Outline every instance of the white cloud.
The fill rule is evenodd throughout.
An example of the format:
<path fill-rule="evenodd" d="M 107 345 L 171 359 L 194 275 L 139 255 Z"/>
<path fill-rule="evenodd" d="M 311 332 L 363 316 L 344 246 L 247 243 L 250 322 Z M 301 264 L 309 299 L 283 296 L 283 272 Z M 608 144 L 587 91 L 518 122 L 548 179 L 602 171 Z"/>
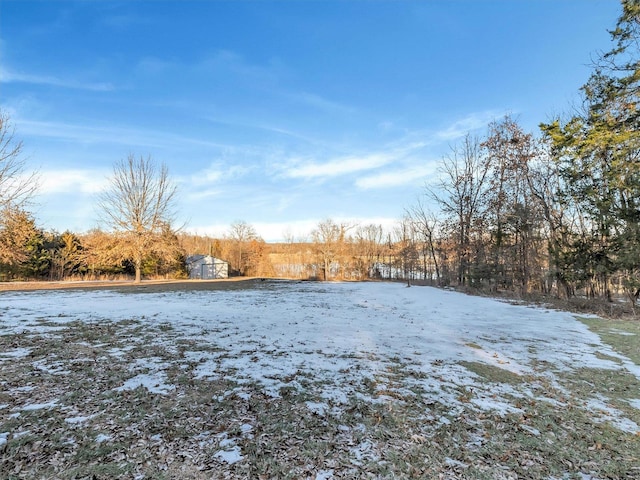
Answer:
<path fill-rule="evenodd" d="M 224 165 L 221 163 L 213 163 L 210 167 L 198 172 L 191 177 L 192 184 L 196 186 L 209 185 L 227 179 L 240 177 L 248 173 L 251 169 L 251 167 L 240 165 Z"/>
<path fill-rule="evenodd" d="M 107 176 L 109 172 L 105 170 L 90 170 L 69 169 L 65 170 L 47 170 L 39 172 L 39 186 L 38 193 L 46 195 L 65 193 L 73 193 L 94 194 L 105 190 L 108 186 L 109 182 Z"/>
<path fill-rule="evenodd" d="M 354 156 L 337 158 L 323 163 L 306 162 L 302 160 L 298 160 L 294 162 L 294 166 L 288 168 L 284 173 L 285 176 L 291 178 L 304 178 L 333 177 L 356 172 L 378 168 L 387 164 L 394 160 L 395 156 L 387 153 L 375 153 L 364 156 Z"/>
<path fill-rule="evenodd" d="M 424 162 L 424 164 L 411 166 L 400 170 L 381 172 L 376 174 L 363 177 L 356 181 L 356 186 L 362 189 L 368 189 L 389 188 L 412 184 L 417 184 L 425 181 L 426 177 L 430 176 L 436 172 L 437 166 L 436 162 Z"/>
<path fill-rule="evenodd" d="M 190 201 L 200 201 L 207 198 L 219 196 L 224 194 L 226 183 L 231 179 L 241 177 L 252 169 L 246 166 L 236 165 L 226 166 L 220 163 L 215 163 L 210 166 L 191 175 L 186 177 L 178 177 L 177 180 L 184 188 L 187 193 L 187 199 Z"/>
<path fill-rule="evenodd" d="M 318 222 L 314 220 L 298 220 L 300 221 L 284 222 L 259 222 L 252 224 L 261 237 L 266 241 L 274 242 L 283 241 L 287 235 L 292 235 L 295 241 L 303 241 L 307 239 L 310 233 L 317 224 Z"/>
<path fill-rule="evenodd" d="M 218 182 L 224 178 L 225 173 L 222 169 L 212 166 L 195 174 L 191 176 L 190 181 L 191 185 L 196 186 L 210 185 Z"/>

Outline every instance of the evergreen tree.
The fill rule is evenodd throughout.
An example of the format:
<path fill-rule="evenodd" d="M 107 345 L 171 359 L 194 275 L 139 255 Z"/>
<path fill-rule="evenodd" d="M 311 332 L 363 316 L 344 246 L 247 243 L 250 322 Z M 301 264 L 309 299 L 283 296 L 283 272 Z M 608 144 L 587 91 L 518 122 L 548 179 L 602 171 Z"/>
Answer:
<path fill-rule="evenodd" d="M 619 272 L 624 274 L 627 288 L 637 290 L 640 284 L 637 274 L 640 264 L 640 122 L 638 101 L 640 92 L 640 58 L 638 49 L 640 14 L 640 2 L 636 0 L 622 0 L 622 12 L 615 29 L 611 32 L 614 48 L 600 57 L 589 80 L 582 88 L 584 103 L 584 111 L 565 122 L 558 120 L 540 126 L 552 145 L 552 152 L 559 165 L 566 187 L 560 200 L 570 202 L 585 219 L 584 230 L 574 238 L 569 248 L 572 252 L 564 257 L 573 260 L 573 269 L 584 269 L 592 293 L 610 297 L 609 283 L 612 275 Z"/>

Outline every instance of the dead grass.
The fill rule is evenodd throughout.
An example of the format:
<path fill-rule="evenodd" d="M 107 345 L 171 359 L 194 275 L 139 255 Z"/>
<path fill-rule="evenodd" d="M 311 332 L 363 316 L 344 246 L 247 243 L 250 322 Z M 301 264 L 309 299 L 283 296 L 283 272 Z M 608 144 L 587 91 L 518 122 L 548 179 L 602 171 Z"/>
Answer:
<path fill-rule="evenodd" d="M 607 319 L 588 317 L 579 317 L 580 321 L 586 324 L 593 332 L 598 334 L 605 343 L 612 346 L 617 351 L 621 354 L 627 357 L 636 364 L 640 366 L 640 322 L 629 319 Z"/>

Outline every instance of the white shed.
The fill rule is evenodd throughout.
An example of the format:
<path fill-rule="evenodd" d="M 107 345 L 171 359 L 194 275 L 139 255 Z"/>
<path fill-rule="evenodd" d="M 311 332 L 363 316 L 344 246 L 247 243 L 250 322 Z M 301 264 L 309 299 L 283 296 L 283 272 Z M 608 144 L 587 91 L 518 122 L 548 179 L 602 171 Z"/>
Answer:
<path fill-rule="evenodd" d="M 190 280 L 191 279 L 211 279 L 228 278 L 228 263 L 220 259 L 218 259 L 210 255 L 191 255 L 186 258 L 186 265 Z"/>

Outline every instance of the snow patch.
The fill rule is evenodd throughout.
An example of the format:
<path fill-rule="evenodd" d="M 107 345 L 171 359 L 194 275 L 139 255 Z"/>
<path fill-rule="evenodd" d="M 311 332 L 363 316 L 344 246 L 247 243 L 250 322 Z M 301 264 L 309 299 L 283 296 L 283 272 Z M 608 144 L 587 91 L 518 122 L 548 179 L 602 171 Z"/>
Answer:
<path fill-rule="evenodd" d="M 410 395 L 413 387 L 424 389 L 426 402 L 437 402 L 451 407 L 452 412 L 461 407 L 460 389 L 467 387 L 474 392 L 468 400 L 476 409 L 512 414 L 513 392 L 487 384 L 459 364 L 463 362 L 480 362 L 517 373 L 543 375 L 558 393 L 563 389 L 555 380 L 555 374 L 582 368 L 625 369 L 640 379 L 640 367 L 614 351 L 570 313 L 530 307 L 428 287 L 406 288 L 402 285 L 378 282 L 317 284 L 310 282 L 283 282 L 278 285 L 278 295 L 267 289 L 185 292 L 181 294 L 65 290 L 3 293 L 3 307 L 10 312 L 0 325 L 0 335 L 58 328 L 71 322 L 134 322 L 154 333 L 153 345 L 174 353 L 178 338 L 195 345 L 182 362 L 197 379 L 225 378 L 241 386 L 234 393 L 238 398 L 249 400 L 246 386 L 262 388 L 263 393 L 277 398 L 284 389 L 307 390 L 300 385 L 313 384 L 319 401 L 307 403 L 307 408 L 322 416 L 355 399 L 371 402 L 398 402 Z M 177 388 L 168 383 L 162 358 L 152 357 L 132 364 L 131 378 L 115 390 L 129 390 L 141 386 L 153 393 L 168 394 Z M 637 431 L 637 426 L 615 409 L 603 410 L 598 403 L 582 407 L 625 431 Z M 33 367 L 51 374 L 64 374 L 61 363 L 38 360 Z M 0 363 L 10 359 L 28 357 L 33 351 L 28 348 L 16 348 L 0 353 Z M 386 385 L 371 396 L 357 395 L 364 380 Z M 126 338 L 127 346 L 109 349 L 108 353 L 119 358 L 140 342 L 134 337 Z M 562 406 L 556 399 L 539 397 L 530 392 L 528 396 Z M 33 409 L 55 406 L 52 402 L 26 406 Z M 388 373 L 391 368 L 403 370 L 396 377 Z M 633 408 L 640 408 L 640 400 L 631 400 Z M 159 325 L 171 327 L 164 331 Z"/>
<path fill-rule="evenodd" d="M 334 470 L 330 469 L 332 470 L 322 470 L 318 471 L 316 475 L 315 480 L 330 480 L 334 478 Z"/>
<path fill-rule="evenodd" d="M 95 417 L 97 415 L 90 415 L 88 416 L 80 416 L 65 418 L 65 422 L 66 422 L 73 425 L 83 423 Z"/>
<path fill-rule="evenodd" d="M 606 399 L 600 397 L 589 400 L 586 405 L 587 410 L 592 412 L 594 415 L 593 420 L 600 422 L 608 422 L 620 430 L 629 433 L 636 434 L 640 434 L 640 426 L 633 421 L 625 417 L 622 412 L 605 403 Z"/>
<path fill-rule="evenodd" d="M 313 413 L 319 416 L 325 416 L 329 407 L 326 403 L 308 401 L 306 402 L 305 402 L 308 409 Z"/>
<path fill-rule="evenodd" d="M 56 407 L 59 401 L 60 400 L 56 399 L 49 402 L 43 403 L 29 404 L 25 405 L 20 409 L 23 411 L 32 411 Z"/>
<path fill-rule="evenodd" d="M 6 360 L 10 358 L 23 358 L 29 356 L 32 350 L 28 348 L 14 348 L 16 349 L 0 352 L 0 361 Z"/>
<path fill-rule="evenodd" d="M 631 406 L 639 410 L 640 410 L 640 399 L 630 399 L 628 401 Z"/>
<path fill-rule="evenodd" d="M 104 434 L 100 433 L 102 434 L 98 434 L 95 439 L 96 443 L 103 443 L 103 442 L 111 440 L 112 437 L 110 435 Z"/>
<path fill-rule="evenodd" d="M 127 380 L 121 387 L 115 388 L 115 391 L 135 390 L 136 388 L 141 387 L 146 388 L 151 393 L 165 395 L 176 389 L 175 385 L 167 384 L 165 382 L 166 377 L 164 373 L 160 372 L 149 374 L 140 374 Z"/>
<path fill-rule="evenodd" d="M 609 333 L 618 335 L 623 336 L 635 336 L 636 334 L 634 333 L 618 329 L 611 329 L 610 328 Z"/>
<path fill-rule="evenodd" d="M 239 446 L 234 446 L 228 450 L 221 450 L 215 453 L 214 457 L 228 464 L 234 464 L 240 461 L 244 458 L 241 453 L 241 450 Z"/>

